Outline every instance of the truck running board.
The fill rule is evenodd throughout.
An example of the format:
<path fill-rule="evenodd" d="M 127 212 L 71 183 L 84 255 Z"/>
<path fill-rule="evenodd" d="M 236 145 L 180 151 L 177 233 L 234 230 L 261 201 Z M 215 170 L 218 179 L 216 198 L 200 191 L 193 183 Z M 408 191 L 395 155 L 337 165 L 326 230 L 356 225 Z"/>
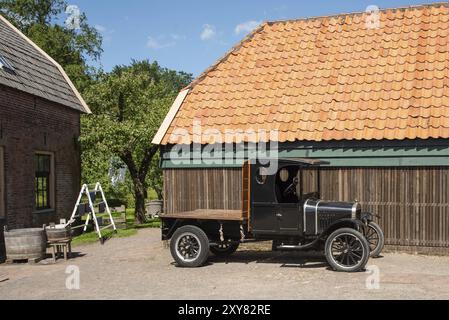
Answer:
<path fill-rule="evenodd" d="M 312 241 L 314 242 L 304 245 L 284 245 L 276 246 L 276 249 L 279 250 L 303 250 L 312 248 L 315 245 L 317 241 Z"/>

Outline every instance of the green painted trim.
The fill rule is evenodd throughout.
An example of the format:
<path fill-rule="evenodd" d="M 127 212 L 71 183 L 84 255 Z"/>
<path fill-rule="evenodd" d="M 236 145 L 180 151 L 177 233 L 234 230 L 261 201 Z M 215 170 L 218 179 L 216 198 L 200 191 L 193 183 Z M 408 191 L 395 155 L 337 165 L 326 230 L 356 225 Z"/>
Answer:
<path fill-rule="evenodd" d="M 399 157 L 383 158 L 380 157 L 376 158 L 324 158 L 323 160 L 330 162 L 329 166 L 334 167 L 417 167 L 440 166 L 449 166 L 449 157 Z"/>
<path fill-rule="evenodd" d="M 344 157 L 342 158 L 351 157 L 399 157 L 415 156 L 413 157 L 449 156 L 449 147 L 436 147 L 432 148 L 382 148 L 360 149 L 350 148 L 342 149 L 344 148 L 332 149 L 300 149 L 282 150 L 278 152 L 279 156 L 284 157 Z M 220 157 L 227 158 L 231 158 L 234 156 L 234 152 L 222 152 Z M 163 155 L 163 159 L 169 159 L 169 152 L 165 152 Z M 190 155 L 184 155 L 179 159 L 191 159 Z M 237 156 L 243 158 L 247 153 L 247 151 Z"/>
<path fill-rule="evenodd" d="M 358 143 L 351 144 L 347 143 L 321 144 L 315 143 L 307 145 L 299 142 L 279 145 L 279 151 L 277 156 L 281 158 L 312 158 L 325 160 L 329 162 L 331 166 L 348 167 L 356 167 L 427 166 L 449 166 L 449 140 L 439 141 L 429 141 L 426 146 L 422 141 L 390 142 L 386 141 L 382 142 Z M 162 155 L 161 167 L 165 169 L 174 168 L 233 168 L 243 166 L 244 159 L 255 158 L 254 154 L 247 149 L 239 148 L 237 153 L 234 151 L 221 151 L 221 158 L 230 159 L 237 158 L 230 163 L 213 161 L 206 158 L 207 162 L 195 161 L 191 161 L 191 154 L 185 154 L 177 160 L 182 159 L 181 164 L 171 161 L 169 155 L 170 147 L 165 147 L 161 149 Z M 194 155 L 195 159 L 198 159 L 200 155 Z"/>
<path fill-rule="evenodd" d="M 323 167 L 400 167 L 409 167 L 418 166 L 422 167 L 435 166 L 449 166 L 449 157 L 390 157 L 384 158 L 380 157 L 362 158 L 324 158 L 322 157 L 318 159 L 328 161 L 330 164 Z M 242 166 L 245 160 L 241 159 L 238 159 L 232 164 L 223 163 L 225 164 L 216 163 L 212 164 L 195 164 L 191 163 L 175 164 L 167 160 L 162 162 L 162 168 L 165 169 L 188 168 L 238 168 Z"/>
<path fill-rule="evenodd" d="M 209 168 L 241 168 L 243 165 L 244 161 L 242 160 L 237 160 L 236 163 L 232 164 L 201 164 L 203 165 L 184 163 L 186 164 L 175 164 L 170 161 L 166 160 L 162 162 L 161 168 L 164 169 L 188 169 Z"/>
<path fill-rule="evenodd" d="M 345 149 L 341 148 L 337 149 L 323 149 L 301 150 L 291 150 L 278 152 L 283 157 L 321 157 L 325 158 L 329 157 L 334 158 L 347 158 L 384 157 L 438 157 L 445 156 L 449 157 L 449 147 L 445 148 L 406 148 L 408 149 L 402 148 L 356 149 Z"/>

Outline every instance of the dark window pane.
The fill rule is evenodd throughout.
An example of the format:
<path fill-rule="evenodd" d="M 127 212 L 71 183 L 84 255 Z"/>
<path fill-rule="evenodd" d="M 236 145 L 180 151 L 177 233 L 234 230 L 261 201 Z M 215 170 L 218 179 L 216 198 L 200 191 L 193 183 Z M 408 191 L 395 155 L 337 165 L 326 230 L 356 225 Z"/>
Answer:
<path fill-rule="evenodd" d="M 36 210 L 50 209 L 50 191 L 51 159 L 51 155 L 45 155 L 39 154 L 35 156 L 35 204 Z"/>

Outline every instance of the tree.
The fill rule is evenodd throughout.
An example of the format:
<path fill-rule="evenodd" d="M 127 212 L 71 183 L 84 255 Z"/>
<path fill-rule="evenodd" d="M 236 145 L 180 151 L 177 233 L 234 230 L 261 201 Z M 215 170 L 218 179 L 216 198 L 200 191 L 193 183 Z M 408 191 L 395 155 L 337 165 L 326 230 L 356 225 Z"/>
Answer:
<path fill-rule="evenodd" d="M 149 186 L 150 187 L 155 191 L 157 195 L 159 200 L 163 199 L 163 175 L 161 167 L 160 169 L 159 163 L 160 159 L 159 154 L 156 154 L 152 161 L 152 162 L 148 176 L 148 180 Z"/>
<path fill-rule="evenodd" d="M 162 68 L 156 62 L 152 63 L 148 61 L 133 61 L 130 66 L 118 66 L 110 73 L 100 75 L 98 82 L 87 89 L 84 95 L 94 114 L 83 118 L 82 125 L 83 134 L 81 141 L 83 149 L 94 150 L 110 157 L 117 157 L 126 165 L 133 184 L 133 190 L 135 201 L 135 217 L 137 223 L 143 223 L 145 219 L 145 201 L 148 185 L 147 180 L 150 172 L 154 180 L 157 174 L 155 159 L 159 147 L 150 143 L 156 133 L 177 93 L 192 80 L 191 75 Z M 161 196 L 162 190 L 156 190 Z"/>
<path fill-rule="evenodd" d="M 91 84 L 92 73 L 95 71 L 87 64 L 87 59 L 96 60 L 100 58 L 102 51 L 102 36 L 96 29 L 88 24 L 86 15 L 74 7 L 69 7 L 64 0 L 0 0 L 0 13 L 4 14 L 12 23 L 31 39 L 54 59 L 64 68 L 68 75 L 80 91 L 83 92 L 85 88 Z M 67 21 L 72 23 L 59 24 L 56 22 L 61 20 L 67 10 L 68 14 Z"/>

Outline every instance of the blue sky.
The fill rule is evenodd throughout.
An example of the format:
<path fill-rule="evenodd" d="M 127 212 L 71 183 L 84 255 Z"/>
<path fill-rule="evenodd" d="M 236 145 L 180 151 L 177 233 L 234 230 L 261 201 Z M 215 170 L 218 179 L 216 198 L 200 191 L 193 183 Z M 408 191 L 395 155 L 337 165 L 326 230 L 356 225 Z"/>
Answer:
<path fill-rule="evenodd" d="M 94 25 L 104 36 L 104 53 L 101 59 L 101 65 L 108 71 L 117 64 L 127 64 L 133 59 L 144 59 L 157 60 L 163 67 L 192 73 L 196 76 L 213 63 L 244 37 L 253 26 L 262 21 L 328 15 L 348 12 L 363 11 L 370 5 L 376 5 L 381 8 L 388 8 L 436 2 L 423 0 L 355 1 L 351 0 L 329 1 L 322 0 L 306 1 L 283 0 L 279 1 L 269 0 L 207 0 L 192 0 L 188 1 L 172 0 L 159 1 L 139 0 L 69 0 L 69 4 L 76 5 L 87 14 L 90 24 Z"/>

